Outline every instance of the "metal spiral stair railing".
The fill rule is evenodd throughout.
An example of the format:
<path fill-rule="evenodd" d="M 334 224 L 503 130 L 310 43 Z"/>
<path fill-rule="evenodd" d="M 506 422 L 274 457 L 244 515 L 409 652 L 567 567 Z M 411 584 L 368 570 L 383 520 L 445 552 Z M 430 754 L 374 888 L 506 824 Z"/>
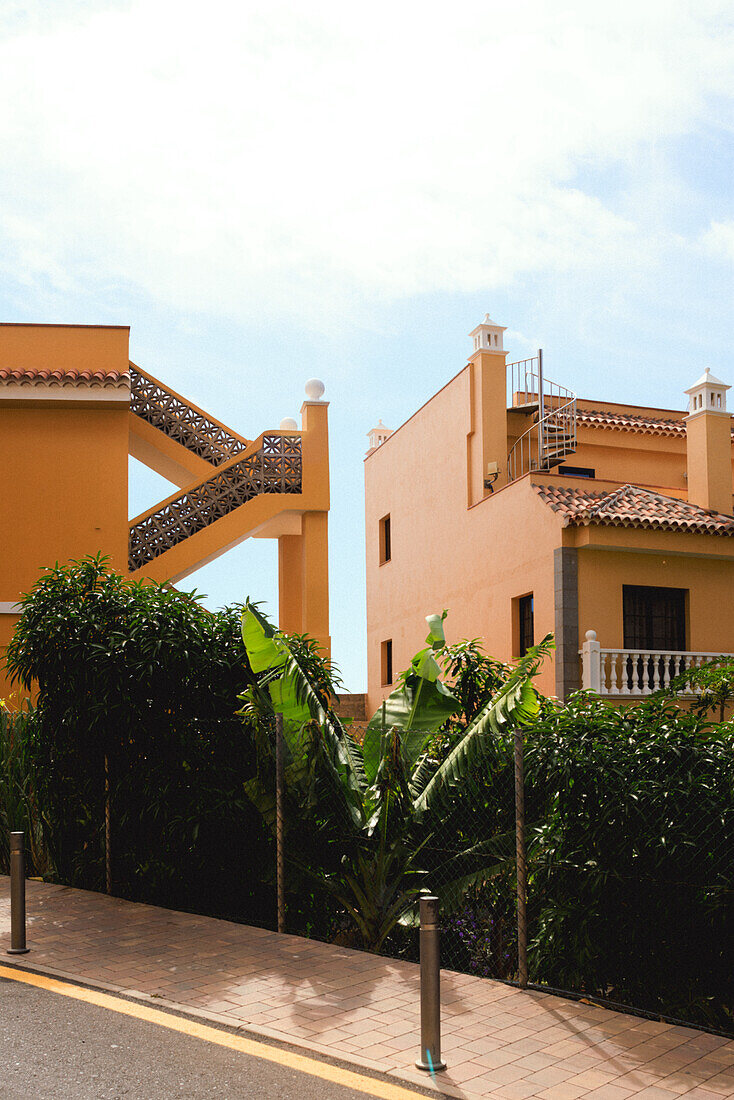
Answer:
<path fill-rule="evenodd" d="M 141 371 L 130 363 L 131 389 L 131 411 L 136 415 L 206 461 L 218 467 L 246 449 L 248 443 L 233 435 Z"/>
<path fill-rule="evenodd" d="M 551 470 L 577 449 L 577 398 L 574 392 L 544 377 L 542 349 L 537 356 L 510 364 L 512 409 L 534 416 L 534 422 L 515 442 L 508 455 L 508 480 L 512 481 L 533 470 Z"/>
<path fill-rule="evenodd" d="M 218 472 L 191 490 L 168 502 L 129 528 L 129 570 L 133 572 L 260 494 L 294 494 L 302 492 L 302 456 L 300 436 L 263 435 L 262 444 L 258 451 Z"/>

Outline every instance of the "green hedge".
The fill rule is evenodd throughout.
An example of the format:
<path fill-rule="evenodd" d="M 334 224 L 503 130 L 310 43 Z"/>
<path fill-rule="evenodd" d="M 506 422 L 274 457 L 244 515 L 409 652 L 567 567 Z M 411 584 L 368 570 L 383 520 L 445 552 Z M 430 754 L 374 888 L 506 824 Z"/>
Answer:
<path fill-rule="evenodd" d="M 29 746 L 32 779 L 46 824 L 46 836 L 59 881 L 97 890 L 105 885 L 105 760 L 109 776 L 110 842 L 113 889 L 117 895 L 252 921 L 264 921 L 272 910 L 269 841 L 242 790 L 243 779 L 253 773 L 254 757 L 251 738 L 236 715 L 237 697 L 251 679 L 241 640 L 237 606 L 210 615 L 193 596 L 153 582 L 134 583 L 109 570 L 103 558 L 90 558 L 46 571 L 23 602 L 23 612 L 8 652 L 8 668 L 27 687 L 37 685 L 36 709 Z"/>
<path fill-rule="evenodd" d="M 533 980 L 565 990 L 586 992 L 646 1010 L 734 1031 L 734 980 L 730 948 L 734 940 L 734 733 L 731 725 L 710 725 L 665 697 L 628 708 L 615 707 L 581 694 L 564 705 L 547 703 L 543 718 L 528 732 L 526 765 L 530 879 L 529 890 L 530 971 Z"/>

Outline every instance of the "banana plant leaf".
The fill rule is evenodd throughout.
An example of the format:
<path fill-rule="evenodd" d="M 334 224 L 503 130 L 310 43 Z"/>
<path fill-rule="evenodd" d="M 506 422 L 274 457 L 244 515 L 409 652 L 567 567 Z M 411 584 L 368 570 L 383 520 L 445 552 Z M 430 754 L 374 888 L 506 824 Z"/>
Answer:
<path fill-rule="evenodd" d="M 263 785 L 259 778 L 253 778 L 244 781 L 243 786 L 245 793 L 262 817 L 267 827 L 274 833 L 276 821 L 276 802 L 274 792 Z"/>
<path fill-rule="evenodd" d="M 430 735 L 440 728 L 449 717 L 459 709 L 459 701 L 440 679 L 440 668 L 434 654 L 446 646 L 443 623 L 447 614 L 445 610 L 441 615 L 432 615 L 425 617 L 430 629 L 426 640 L 429 644 L 414 657 L 398 688 L 385 700 L 368 724 L 363 743 L 363 757 L 368 781 L 373 783 L 379 764 L 382 740 L 385 729 L 396 727 L 400 730 L 403 750 L 410 769 L 419 757 Z"/>
<path fill-rule="evenodd" d="M 288 648 L 276 637 L 276 628 L 248 601 L 242 616 L 242 636 L 252 670 L 257 673 L 283 670 L 280 676 L 275 676 L 267 685 L 274 711 L 283 716 L 283 720 L 296 728 L 311 718 L 310 708 L 299 693 L 294 676 L 287 673 L 285 669 L 289 656 Z"/>
<path fill-rule="evenodd" d="M 472 768 L 488 757 L 496 754 L 502 737 L 515 726 L 528 724 L 539 713 L 540 703 L 532 681 L 540 662 L 553 647 L 552 635 L 548 635 L 536 646 L 531 648 L 519 662 L 502 689 L 479 715 L 468 726 L 463 737 L 430 778 L 422 790 L 418 790 L 414 775 L 411 787 L 415 811 L 420 814 L 429 809 L 440 811 L 442 804 L 448 804 Z"/>
<path fill-rule="evenodd" d="M 286 652 L 275 637 L 276 630 L 249 600 L 241 617 L 242 631 L 242 636 L 252 671 L 257 673 L 276 668 L 284 664 L 287 656 Z"/>
<path fill-rule="evenodd" d="M 299 726 L 311 719 L 311 713 L 308 705 L 299 698 L 296 685 L 292 677 L 284 675 L 268 685 L 268 689 L 270 694 L 275 712 L 283 715 L 284 722 L 294 726 Z"/>

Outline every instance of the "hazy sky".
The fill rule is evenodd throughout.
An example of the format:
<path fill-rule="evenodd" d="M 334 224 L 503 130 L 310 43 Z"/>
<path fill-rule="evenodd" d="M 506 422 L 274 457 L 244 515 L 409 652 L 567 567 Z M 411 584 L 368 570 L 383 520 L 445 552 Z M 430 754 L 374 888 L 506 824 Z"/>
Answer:
<path fill-rule="evenodd" d="M 543 347 L 547 374 L 585 396 L 683 408 L 682 391 L 707 367 L 734 384 L 732 306 L 734 302 L 734 21 L 730 2 L 530 0 L 436 3 L 256 2 L 246 0 L 24 3 L 0 0 L 0 320 L 131 324 L 131 358 L 249 438 L 299 412 L 306 378 L 323 377 L 330 406 L 332 475 L 331 566 L 333 652 L 352 691 L 364 688 L 363 458 L 367 431 L 380 418 L 394 428 L 466 363 L 468 333 L 487 311 L 504 325 L 511 360 Z M 276 545 L 260 540 L 241 546 L 189 579 L 216 606 L 251 595 L 277 607 Z M 167 483 L 132 463 L 130 512 L 135 515 L 171 491 Z M 426 440 L 425 463 L 440 461 L 440 440 Z"/>

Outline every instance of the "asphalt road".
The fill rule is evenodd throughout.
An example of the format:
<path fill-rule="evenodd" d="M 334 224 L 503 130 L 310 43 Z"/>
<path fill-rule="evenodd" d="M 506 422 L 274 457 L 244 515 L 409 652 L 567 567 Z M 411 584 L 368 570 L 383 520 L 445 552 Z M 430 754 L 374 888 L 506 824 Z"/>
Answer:
<path fill-rule="evenodd" d="M 157 1024 L 136 1019 L 5 978 L 0 978 L 0 1099 L 5 1100 L 223 1100 L 364 1100 L 368 1094 L 190 1036 L 174 1032 Z"/>

